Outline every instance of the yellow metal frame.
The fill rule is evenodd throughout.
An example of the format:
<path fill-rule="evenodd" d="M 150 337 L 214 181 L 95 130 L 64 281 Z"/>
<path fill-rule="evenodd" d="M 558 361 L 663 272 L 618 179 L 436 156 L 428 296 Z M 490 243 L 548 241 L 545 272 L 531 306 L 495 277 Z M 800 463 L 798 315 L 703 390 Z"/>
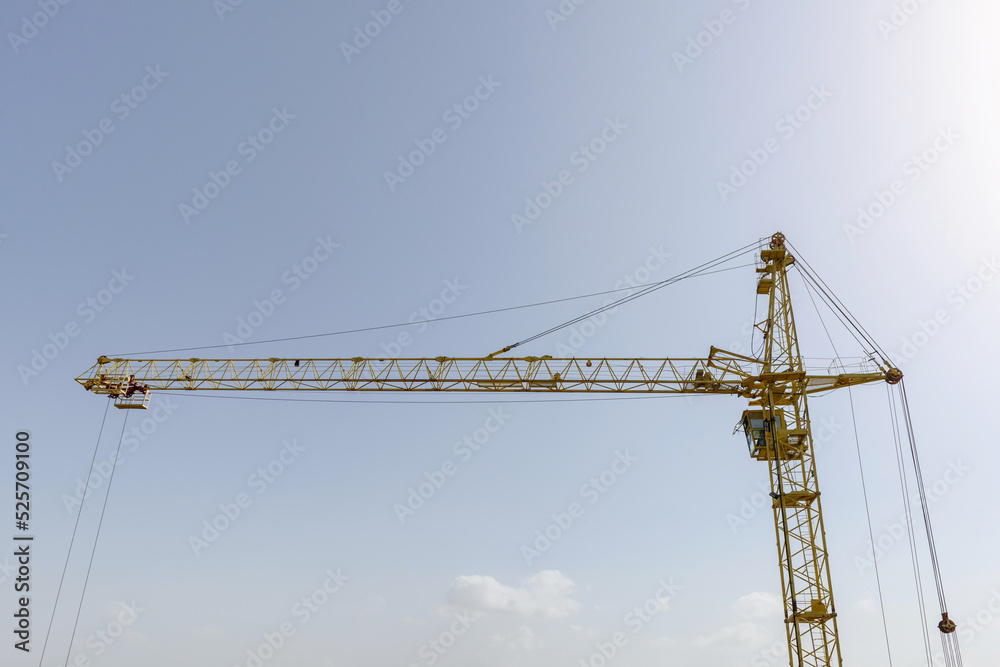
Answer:
<path fill-rule="evenodd" d="M 761 377 L 764 387 L 760 397 L 752 402 L 775 424 L 782 424 L 772 433 L 773 445 L 762 456 L 768 463 L 783 596 L 790 665 L 805 667 L 842 665 L 833 592 L 806 396 L 809 392 L 795 328 L 787 271 L 795 259 L 785 250 L 783 237 L 775 234 L 768 249 L 762 252 L 758 293 L 767 296 L 768 305 Z M 885 380 L 894 382 L 896 374 L 887 369 Z"/>
<path fill-rule="evenodd" d="M 715 393 L 757 398 L 775 381 L 760 371 L 761 361 L 713 348 L 708 358 L 583 358 L 555 359 L 551 357 L 497 358 L 453 358 L 449 357 L 394 359 L 359 358 L 307 359 L 276 358 L 264 359 L 129 359 L 101 357 L 96 364 L 75 380 L 88 390 L 99 394 L 120 393 L 128 386 L 131 378 L 152 390 L 377 391 L 412 391 L 521 392 L 525 391 L 639 393 Z M 886 380 L 885 371 L 822 375 L 798 374 L 799 383 L 806 393 L 824 392 L 834 388 Z"/>
<path fill-rule="evenodd" d="M 758 325 L 766 340 L 762 360 L 713 348 L 706 358 L 608 358 L 496 357 L 510 348 L 483 358 L 446 357 L 395 359 L 368 358 L 298 359 L 130 359 L 102 357 L 76 381 L 89 391 L 114 397 L 119 408 L 146 408 L 152 390 L 285 391 L 418 391 L 687 394 L 729 394 L 747 398 L 750 408 L 743 417 L 753 414 L 775 425 L 758 445 L 751 443 L 751 457 L 768 462 L 789 653 L 789 664 L 798 667 L 842 667 L 834 602 L 806 396 L 832 389 L 883 381 L 895 384 L 903 377 L 898 369 L 888 366 L 835 375 L 808 373 L 800 356 L 786 271 L 795 261 L 784 246 L 784 236 L 778 233 L 759 257 L 757 295 L 767 297 L 767 319 Z"/>

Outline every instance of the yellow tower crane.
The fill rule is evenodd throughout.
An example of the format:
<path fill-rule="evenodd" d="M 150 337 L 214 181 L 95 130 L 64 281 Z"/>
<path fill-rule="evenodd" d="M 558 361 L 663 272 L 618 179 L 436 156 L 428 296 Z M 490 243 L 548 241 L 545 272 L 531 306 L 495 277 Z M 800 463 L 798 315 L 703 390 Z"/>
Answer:
<path fill-rule="evenodd" d="M 841 667 L 842 661 L 806 395 L 873 382 L 899 383 L 903 373 L 887 362 L 877 363 L 866 373 L 808 374 L 803 364 L 796 333 L 787 272 L 796 260 L 786 249 L 785 237 L 777 232 L 759 255 L 757 294 L 767 298 L 767 318 L 757 325 L 765 337 L 761 359 L 712 348 L 706 358 L 604 358 L 500 357 L 509 347 L 483 358 L 444 357 L 399 359 L 360 358 L 318 359 L 128 359 L 103 357 L 77 380 L 89 392 L 111 396 L 119 408 L 146 408 L 153 390 L 550 392 L 559 393 L 587 392 L 739 395 L 750 402 L 741 419 L 751 458 L 768 463 L 790 665 L 794 667 Z M 956 626 L 944 616 L 940 631 L 953 634 Z"/>

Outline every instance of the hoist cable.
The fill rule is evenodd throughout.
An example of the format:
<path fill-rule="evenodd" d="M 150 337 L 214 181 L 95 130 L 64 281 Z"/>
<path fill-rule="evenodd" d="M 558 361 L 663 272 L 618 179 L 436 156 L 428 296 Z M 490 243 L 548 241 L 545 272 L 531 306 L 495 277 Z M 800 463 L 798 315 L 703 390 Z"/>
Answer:
<path fill-rule="evenodd" d="M 820 292 L 826 295 L 829 299 L 831 304 L 847 318 L 853 328 L 859 332 L 873 351 L 877 352 L 885 364 L 891 365 L 888 355 L 862 325 L 859 321 L 833 292 L 800 253 L 788 242 L 788 246 L 794 251 L 797 260 L 801 263 L 798 268 L 801 272 L 810 274 L 814 281 L 820 288 Z"/>
<path fill-rule="evenodd" d="M 895 396 L 887 384 L 887 392 L 889 399 L 890 415 L 897 461 L 904 512 L 904 519 L 914 577 L 914 582 L 920 621 L 920 625 L 928 667 L 932 666 L 932 653 L 926 613 L 925 599 L 920 571 L 919 558 L 916 542 L 915 526 L 910 508 L 910 498 L 909 485 L 906 479 L 905 459 L 899 425 L 899 419 Z M 873 558 L 877 556 L 873 552 Z"/>
<path fill-rule="evenodd" d="M 802 269 L 796 265 L 792 265 L 797 267 L 800 275 L 806 284 L 811 285 L 825 305 L 830 309 L 833 314 L 864 351 L 874 350 L 873 345 L 866 340 L 863 335 L 859 338 L 859 332 L 856 326 L 851 322 L 850 318 L 831 298 L 825 291 L 817 278 L 807 271 Z"/>
<path fill-rule="evenodd" d="M 901 381 L 899 392 L 901 399 L 902 412 L 907 432 L 921 504 L 921 509 L 923 514 L 930 553 L 932 569 L 942 617 L 947 613 L 947 605 L 945 593 L 931 520 L 916 443 L 910 408 L 905 386 L 905 381 Z M 962 663 L 958 639 L 955 632 L 948 633 L 942 632 L 941 642 L 948 667 L 960 667 Z"/>
<path fill-rule="evenodd" d="M 636 286 L 615 289 L 534 303 L 429 319 L 368 327 L 262 340 L 177 348 L 125 353 L 118 353 L 110 356 L 131 356 L 223 348 L 311 339 L 316 338 L 367 332 L 453 320 L 524 309 L 599 296 L 607 294 L 639 289 L 643 286 Z"/>
<path fill-rule="evenodd" d="M 874 558 L 875 550 L 875 541 L 873 531 L 866 483 L 854 404 L 852 388 L 848 386 L 848 394 L 852 415 L 852 421 L 856 444 L 856 448 L 863 493 L 870 543 L 872 547 L 874 569 L 875 573 L 885 640 L 889 666 L 892 667 L 892 657 L 882 590 L 878 559 Z"/>
<path fill-rule="evenodd" d="M 52 611 L 40 653 L 39 667 L 43 662 L 53 623 L 68 567 L 84 504 L 88 495 L 89 486 L 86 486 L 80 502 L 80 506 L 74 525 L 64 566 L 56 593 Z M 87 480 L 88 485 L 93 472 L 102 435 L 111 402 L 111 398 L 109 396 L 106 406 L 89 470 Z"/>
<path fill-rule="evenodd" d="M 926 496 L 926 490 L 923 485 L 923 478 L 918 456 L 908 402 L 905 390 L 905 382 L 900 383 L 900 393 L 903 421 L 907 433 L 921 504 L 921 508 L 925 523 L 929 549 L 931 553 L 931 560 L 934 571 L 934 578 L 940 607 L 942 612 L 946 611 L 946 601 L 939 571 L 939 565 L 936 553 L 936 546 L 930 520 L 929 507 Z"/>
<path fill-rule="evenodd" d="M 851 409 L 853 426 L 866 515 L 867 524 L 872 552 L 874 557 L 875 544 L 861 450 L 855 410 L 853 399 L 852 387 L 848 385 L 847 389 Z M 888 632 L 880 574 L 877 559 L 873 559 L 881 614 L 889 666 L 892 666 L 891 650 Z M 841 369 L 844 370 L 844 366 L 840 359 L 840 355 L 814 298 L 813 291 L 808 282 L 804 281 L 807 294 L 815 310 L 832 348 L 837 362 Z"/>
<path fill-rule="evenodd" d="M 608 310 L 612 309 L 667 286 L 701 274 L 709 269 L 752 251 L 756 248 L 758 244 L 754 243 L 715 259 L 711 261 L 660 282 L 649 285 L 639 292 L 629 295 L 555 326 L 508 346 L 506 350 L 512 349 L 526 343 L 572 325 Z"/>
<path fill-rule="evenodd" d="M 109 475 L 107 488 L 88 565 L 80 597 L 80 601 L 76 614 L 64 664 L 69 665 L 72 648 L 88 584 L 103 522 L 111 489 L 128 418 L 128 411 L 126 411 L 121 434 Z"/>
<path fill-rule="evenodd" d="M 717 266 L 749 252 L 753 252 L 760 245 L 758 241 L 721 256 L 715 259 L 659 282 L 651 284 L 635 294 L 628 295 L 598 308 L 540 332 L 505 347 L 502 352 L 508 351 L 521 345 L 555 332 L 613 308 L 616 308 L 624 304 L 670 285 L 695 276 L 700 275 Z"/>
<path fill-rule="evenodd" d="M 109 357 L 133 357 L 143 355 L 214 349 L 283 342 L 359 333 L 448 321 L 531 308 L 589 298 L 610 294 L 648 289 L 675 280 L 670 278 L 650 285 L 639 285 L 614 289 L 526 304 L 422 320 L 402 322 L 384 325 L 269 339 L 218 344 L 111 354 Z M 701 275 L 744 268 L 753 264 L 748 264 L 735 267 L 730 267 L 716 271 L 703 271 L 697 275 Z"/>
<path fill-rule="evenodd" d="M 803 256 L 802 257 L 789 242 L 789 246 L 793 249 L 801 263 L 797 268 L 804 273 L 808 273 L 814 280 L 819 287 L 821 292 L 828 296 L 832 304 L 849 319 L 851 324 L 865 339 L 872 348 L 885 356 L 883 351 L 872 336 L 871 336 L 856 317 L 850 311 L 822 279 Z"/>

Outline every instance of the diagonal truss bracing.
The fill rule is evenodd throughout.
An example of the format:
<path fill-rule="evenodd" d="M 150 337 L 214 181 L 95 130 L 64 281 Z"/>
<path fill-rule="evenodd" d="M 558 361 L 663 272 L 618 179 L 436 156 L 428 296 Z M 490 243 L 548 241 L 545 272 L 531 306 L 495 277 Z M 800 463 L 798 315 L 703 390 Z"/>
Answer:
<path fill-rule="evenodd" d="M 642 393 L 709 393 L 757 396 L 766 384 L 761 381 L 758 361 L 714 349 L 709 358 L 646 359 L 606 358 L 555 359 L 550 357 L 499 358 L 453 358 L 447 357 L 404 359 L 345 358 L 323 359 L 241 359 L 219 360 L 197 359 L 111 359 L 103 357 L 76 381 L 94 393 L 117 394 L 130 384 L 144 386 L 150 390 L 443 391 L 524 391 Z M 810 393 L 884 379 L 883 373 L 858 373 L 801 377 Z"/>

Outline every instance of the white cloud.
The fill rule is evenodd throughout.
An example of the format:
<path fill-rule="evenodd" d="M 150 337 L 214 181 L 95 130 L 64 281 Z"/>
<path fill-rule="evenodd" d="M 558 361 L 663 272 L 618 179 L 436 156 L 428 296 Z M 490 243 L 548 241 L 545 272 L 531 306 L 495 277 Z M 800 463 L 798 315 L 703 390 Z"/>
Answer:
<path fill-rule="evenodd" d="M 508 612 L 527 617 L 562 618 L 581 610 L 581 604 L 569 596 L 576 585 L 567 577 L 557 570 L 546 570 L 522 581 L 519 587 L 506 586 L 489 576 L 461 576 L 455 579 L 448 593 L 448 601 L 453 605 L 468 609 L 490 612 Z"/>
<path fill-rule="evenodd" d="M 878 611 L 874 599 L 869 592 L 865 596 L 854 603 L 853 609 L 857 611 L 870 614 Z"/>
<path fill-rule="evenodd" d="M 364 605 L 361 611 L 361 615 L 365 616 L 379 613 L 384 610 L 387 606 L 386 600 L 381 596 L 371 596 L 365 599 Z"/>
<path fill-rule="evenodd" d="M 228 639 L 228 633 L 218 627 L 207 625 L 202 625 L 193 627 L 189 629 L 189 634 L 196 639 L 218 641 Z"/>
<path fill-rule="evenodd" d="M 751 621 L 744 621 L 736 625 L 723 627 L 709 636 L 699 636 L 696 641 L 697 645 L 703 647 L 723 648 L 746 647 L 757 645 L 766 640 L 768 635 L 764 628 Z"/>
<path fill-rule="evenodd" d="M 732 610 L 747 619 L 755 619 L 780 618 L 783 613 L 783 602 L 774 595 L 764 592 L 754 592 L 740 598 L 731 605 Z"/>
<path fill-rule="evenodd" d="M 507 652 L 520 654 L 523 651 L 529 651 L 541 647 L 541 643 L 535 636 L 530 627 L 522 626 L 514 634 L 506 635 L 494 635 L 492 640 L 486 650 L 491 650 L 502 649 Z"/>
<path fill-rule="evenodd" d="M 520 664 L 522 658 L 525 653 L 544 647 L 541 641 L 537 639 L 534 633 L 529 627 L 521 626 L 513 634 L 503 635 L 498 634 L 494 636 L 483 652 L 486 657 L 493 663 L 505 665 L 515 665 Z"/>

